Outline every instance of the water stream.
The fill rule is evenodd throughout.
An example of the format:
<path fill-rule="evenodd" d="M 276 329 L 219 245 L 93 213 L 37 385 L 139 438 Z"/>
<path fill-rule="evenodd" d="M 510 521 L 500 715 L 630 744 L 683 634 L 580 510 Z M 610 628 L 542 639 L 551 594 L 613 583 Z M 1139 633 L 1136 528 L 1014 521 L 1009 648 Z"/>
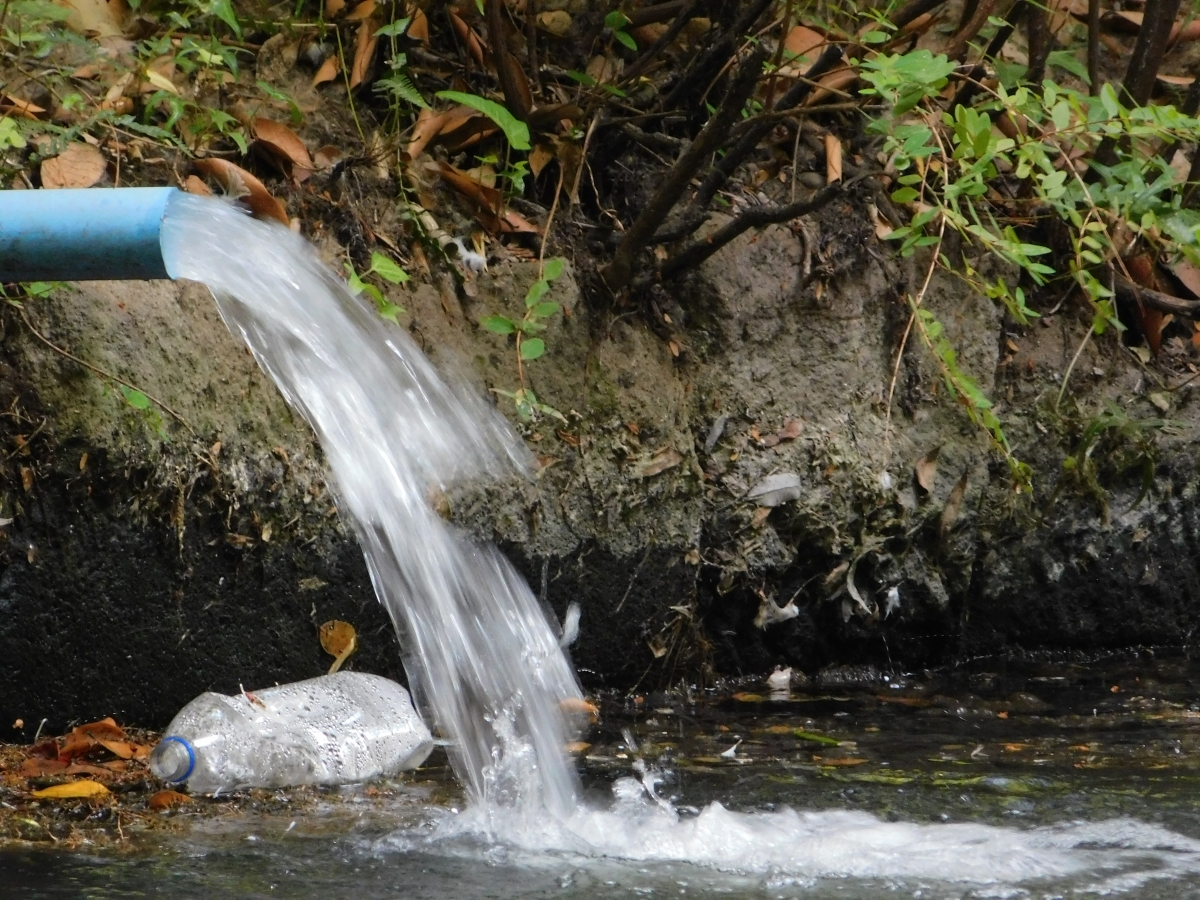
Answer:
<path fill-rule="evenodd" d="M 304 241 L 280 228 L 255 221 L 222 203 L 182 195 L 169 208 L 162 243 L 172 274 L 208 284 L 226 321 L 318 435 L 333 475 L 340 514 L 355 527 L 378 595 L 395 623 L 416 697 L 450 741 L 449 756 L 465 795 L 463 804 L 431 803 L 415 787 L 363 833 L 361 818 L 321 852 L 302 826 L 291 841 L 309 843 L 275 868 L 299 871 L 329 851 L 331 868 L 356 872 L 344 891 L 288 891 L 287 896 L 439 896 L 588 896 L 704 892 L 764 895 L 962 897 L 1062 896 L 1064 891 L 1159 896 L 1146 886 L 1174 879 L 1200 890 L 1200 840 L 1121 808 L 1022 827 L 983 820 L 940 821 L 902 813 L 890 822 L 879 808 L 804 810 L 805 798 L 778 789 L 779 803 L 748 802 L 737 812 L 708 797 L 686 797 L 662 785 L 673 778 L 671 764 L 629 745 L 584 799 L 575 765 L 562 751 L 572 726 L 561 704 L 582 695 L 554 629 L 526 585 L 499 552 L 466 539 L 434 512 L 429 493 L 466 479 L 493 479 L 528 471 L 528 455 L 521 441 L 491 407 L 467 387 L 448 385 L 402 331 L 388 325 L 347 290 Z M 258 851 L 258 835 L 238 831 L 233 838 L 192 835 L 198 855 Z M 478 875 L 480 865 L 513 874 L 513 882 Z M 172 878 L 175 896 L 196 895 Z M 260 860 L 252 866 L 260 880 L 271 867 Z M 274 823 L 267 830 L 281 841 L 285 831 Z M 179 871 L 197 874 L 184 855 Z M 738 762 L 736 749 L 716 762 Z"/>

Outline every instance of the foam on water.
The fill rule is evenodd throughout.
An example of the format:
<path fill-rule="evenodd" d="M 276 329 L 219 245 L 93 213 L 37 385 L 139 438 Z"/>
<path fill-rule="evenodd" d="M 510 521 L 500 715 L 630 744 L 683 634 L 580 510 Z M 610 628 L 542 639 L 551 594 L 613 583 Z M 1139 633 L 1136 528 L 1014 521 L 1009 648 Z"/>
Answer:
<path fill-rule="evenodd" d="M 310 246 L 284 229 L 252 220 L 225 203 L 183 195 L 171 201 L 163 231 L 164 256 L 171 275 L 203 282 L 212 289 L 224 319 L 317 433 L 332 469 L 340 514 L 353 524 L 363 547 L 376 592 L 396 625 L 414 692 L 452 743 L 450 755 L 470 801 L 467 811 L 442 816 L 430 837 L 423 828 L 396 835 L 381 847 L 421 846 L 473 855 L 483 846 L 503 846 L 512 858 L 537 866 L 566 858 L 688 862 L 724 871 L 784 878 L 834 877 L 924 879 L 998 885 L 1073 876 L 1095 891 L 1129 890 L 1150 878 L 1200 872 L 1200 843 L 1154 826 L 1123 820 L 1022 830 L 973 824 L 886 823 L 859 812 L 735 813 L 714 802 L 697 815 L 683 815 L 655 794 L 650 773 L 617 781 L 612 808 L 598 811 L 580 805 L 574 771 L 561 749 L 570 729 L 560 703 L 582 693 L 545 615 L 526 585 L 500 553 L 465 539 L 439 517 L 428 502 L 431 488 L 528 472 L 528 452 L 502 418 L 472 390 L 447 385 L 402 330 L 388 326 L 319 261 Z"/>

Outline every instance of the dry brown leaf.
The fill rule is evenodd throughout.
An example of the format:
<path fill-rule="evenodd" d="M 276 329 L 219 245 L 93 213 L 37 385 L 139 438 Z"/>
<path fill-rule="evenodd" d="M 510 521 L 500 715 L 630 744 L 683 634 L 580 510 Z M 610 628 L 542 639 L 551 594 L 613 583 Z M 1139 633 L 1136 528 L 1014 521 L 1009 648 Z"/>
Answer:
<path fill-rule="evenodd" d="M 503 205 L 503 196 L 500 191 L 486 186 L 472 179 L 464 172 L 446 163 L 439 163 L 439 170 L 443 179 L 476 206 L 479 219 L 486 229 L 493 232 L 501 230 L 501 216 Z"/>
<path fill-rule="evenodd" d="M 66 762 L 89 751 L 103 740 L 121 740 L 125 737 L 123 729 L 110 717 L 99 721 L 78 726 L 62 739 L 57 748 L 57 756 L 60 761 Z"/>
<path fill-rule="evenodd" d="M 68 9 L 70 13 L 66 20 L 67 27 L 79 34 L 107 37 L 121 34 L 121 7 L 115 3 L 111 4 L 101 0 L 57 0 L 58 4 Z"/>
<path fill-rule="evenodd" d="M 357 648 L 357 638 L 355 628 L 349 623 L 338 620 L 331 620 L 322 624 L 319 628 L 319 636 L 322 648 L 328 653 L 335 657 L 328 674 L 332 674 L 338 671 L 348 657 L 354 653 Z"/>
<path fill-rule="evenodd" d="M 46 113 L 45 109 L 33 103 L 5 93 L 0 98 L 0 113 L 8 115 L 16 115 L 23 118 L 35 119 Z"/>
<path fill-rule="evenodd" d="M 683 455 L 673 447 L 667 446 L 654 452 L 648 459 L 642 460 L 632 466 L 630 472 L 633 477 L 644 478 L 652 477 L 678 465 L 683 461 Z"/>
<path fill-rule="evenodd" d="M 1200 298 L 1200 268 L 1185 259 L 1181 259 L 1170 267 L 1171 272 L 1188 291 L 1195 297 Z"/>
<path fill-rule="evenodd" d="M 34 482 L 34 473 L 32 469 L 33 468 L 21 466 L 20 469 L 20 474 L 24 490 L 27 494 L 32 489 Z"/>
<path fill-rule="evenodd" d="M 263 220 L 272 219 L 281 223 L 286 227 L 291 226 L 284 205 L 269 192 L 260 180 L 244 169 L 226 160 L 215 158 L 206 158 L 195 161 L 195 166 L 201 173 L 213 178 L 220 184 L 225 194 L 243 203 L 255 217 Z"/>
<path fill-rule="evenodd" d="M 599 717 L 599 708 L 595 705 L 582 698 L 565 698 L 558 703 L 561 710 L 567 713 L 571 713 L 584 714 L 588 715 L 592 722 L 596 722 Z"/>
<path fill-rule="evenodd" d="M 344 158 L 345 154 L 340 148 L 331 145 L 327 145 L 318 149 L 313 155 L 313 162 L 318 170 L 323 170 L 331 168 Z"/>
<path fill-rule="evenodd" d="M 587 752 L 591 748 L 592 744 L 582 741 L 567 742 L 564 746 L 564 751 L 573 755 L 580 755 Z"/>
<path fill-rule="evenodd" d="M 180 805 L 191 802 L 191 797 L 173 790 L 160 790 L 150 797 L 147 804 L 153 809 L 160 810 L 164 810 L 180 806 Z"/>
<path fill-rule="evenodd" d="M 368 80 L 378 41 L 375 32 L 378 26 L 371 20 L 367 20 L 358 28 L 355 53 L 350 75 L 350 89 L 352 90 Z"/>
<path fill-rule="evenodd" d="M 311 83 L 314 88 L 322 84 L 335 80 L 341 71 L 341 66 L 340 57 L 336 55 L 331 55 L 322 64 L 314 76 Z"/>
<path fill-rule="evenodd" d="M 939 531 L 941 538 L 944 542 L 948 535 L 959 515 L 968 483 L 969 473 L 965 471 L 949 495 L 940 520 Z"/>
<path fill-rule="evenodd" d="M 183 186 L 184 190 L 189 193 L 200 196 L 212 196 L 212 191 L 202 179 L 195 175 L 189 175 L 186 179 Z"/>
<path fill-rule="evenodd" d="M 107 172 L 107 162 L 99 150 L 85 143 L 79 142 L 70 145 L 58 156 L 44 161 L 41 166 L 42 186 L 49 189 L 68 188 L 87 188 L 96 184 Z"/>
<path fill-rule="evenodd" d="M 828 758 L 813 754 L 812 758 L 815 763 L 823 767 L 850 767 L 860 765 L 869 761 L 864 758 Z"/>
<path fill-rule="evenodd" d="M 428 19 L 422 9 L 410 7 L 409 13 L 411 21 L 406 31 L 407 36 L 415 40 L 419 40 L 424 45 L 428 47 L 430 39 Z"/>
<path fill-rule="evenodd" d="M 842 180 L 842 146 L 838 138 L 831 133 L 825 133 L 824 142 L 826 153 L 826 179 L 828 185 Z"/>
<path fill-rule="evenodd" d="M 819 87 L 813 91 L 805 102 L 804 106 L 814 106 L 825 102 L 838 91 L 843 91 L 858 79 L 858 69 L 848 66 L 842 66 L 828 73 L 818 80 Z"/>
<path fill-rule="evenodd" d="M 1160 73 L 1156 76 L 1158 81 L 1164 84 L 1177 87 L 1190 87 L 1195 81 L 1195 76 L 1181 76 L 1167 75 Z"/>
<path fill-rule="evenodd" d="M 539 13 L 536 19 L 538 26 L 556 37 L 563 37 L 570 31 L 573 21 L 572 16 L 564 10 L 554 10 Z"/>
<path fill-rule="evenodd" d="M 61 773 L 67 767 L 67 763 L 56 759 L 35 758 L 26 759 L 17 772 L 20 776 L 29 778 Z"/>
<path fill-rule="evenodd" d="M 932 493 L 937 471 L 937 462 L 940 451 L 940 446 L 935 448 L 918 460 L 915 466 L 915 473 L 918 484 L 926 493 Z"/>
<path fill-rule="evenodd" d="M 348 22 L 359 22 L 367 20 L 376 10 L 376 5 L 375 0 L 361 0 L 344 19 Z"/>
<path fill-rule="evenodd" d="M 137 759 L 147 759 L 150 754 L 150 747 L 128 741 L 108 739 L 98 739 L 97 743 L 122 760 Z"/>
<path fill-rule="evenodd" d="M 65 784 L 57 785 L 40 790 L 31 792 L 33 797 L 41 799 L 63 799 L 97 797 L 106 795 L 110 793 L 107 787 L 97 782 L 89 780 L 83 780 Z"/>
<path fill-rule="evenodd" d="M 312 175 L 316 167 L 304 144 L 290 127 L 266 118 L 255 118 L 252 122 L 252 128 L 257 144 L 283 166 L 286 174 L 299 184 Z"/>
<path fill-rule="evenodd" d="M 543 169 L 549 162 L 553 160 L 555 155 L 552 149 L 543 144 L 538 143 L 529 154 L 529 160 L 530 170 L 534 177 L 538 177 Z"/>
<path fill-rule="evenodd" d="M 821 48 L 827 43 L 827 37 L 805 26 L 796 25 L 789 32 L 784 42 L 784 51 L 788 55 L 788 60 L 792 60 L 798 57 L 804 57 L 803 61 L 796 60 L 796 66 L 801 74 L 807 71 L 816 60 Z"/>
<path fill-rule="evenodd" d="M 325 17 L 328 19 L 333 19 L 345 8 L 346 4 L 345 0 L 325 0 L 324 8 L 325 10 Z"/>
<path fill-rule="evenodd" d="M 461 42 L 466 46 L 471 57 L 480 68 L 488 69 L 483 42 L 480 38 L 457 13 L 452 7 L 448 12 L 452 26 Z"/>

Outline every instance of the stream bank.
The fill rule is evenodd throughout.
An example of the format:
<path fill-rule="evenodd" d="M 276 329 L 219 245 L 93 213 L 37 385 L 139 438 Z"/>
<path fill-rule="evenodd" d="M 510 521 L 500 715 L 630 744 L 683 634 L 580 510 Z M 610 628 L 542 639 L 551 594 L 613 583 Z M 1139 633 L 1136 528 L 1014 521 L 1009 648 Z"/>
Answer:
<path fill-rule="evenodd" d="M 852 195 L 791 228 L 774 225 L 729 244 L 682 281 L 654 289 L 652 320 L 600 300 L 595 272 L 605 244 L 583 232 L 568 233 L 569 271 L 551 289 L 566 313 L 549 323 L 547 356 L 526 368 L 530 386 L 567 419 L 518 424 L 536 458 L 536 477 L 495 485 L 457 485 L 433 500 L 465 530 L 501 545 L 558 617 L 576 600 L 584 615 L 573 658 L 588 688 L 650 688 L 676 680 L 865 664 L 906 670 L 1013 651 L 1086 652 L 1145 644 L 1186 647 L 1199 615 L 1194 567 L 1197 416 L 1189 385 L 1166 391 L 1157 370 L 1108 337 L 1088 343 L 1056 411 L 1060 380 L 1087 329 L 1083 315 L 1069 305 L 1023 329 L 1003 320 L 992 303 L 937 273 L 924 302 L 944 324 L 963 366 L 995 400 L 1016 454 L 1034 469 L 1034 496 L 1016 494 L 1008 470 L 945 392 L 926 351 L 911 337 L 888 405 L 895 356 L 908 315 L 903 298 L 924 271 L 893 260 L 873 232 L 864 196 Z M 0 353 L 0 424 L 4 445 L 0 583 L 1 721 L 24 720 L 12 740 L 113 714 L 119 721 L 160 727 L 195 694 L 297 680 L 326 670 L 316 628 L 330 618 L 352 622 L 360 636 L 353 667 L 403 677 L 391 626 L 377 604 L 353 536 L 340 524 L 318 447 L 195 284 L 83 284 L 5 311 Z M 479 275 L 389 289 L 403 326 L 439 362 L 483 391 L 512 388 L 516 376 L 506 338 L 476 327 L 481 316 L 516 311 L 535 275 L 534 263 L 501 258 Z M 1192 345 L 1168 335 L 1163 359 L 1184 366 Z M 341 249 L 328 237 L 319 246 L 332 265 Z M 155 399 L 139 404 L 113 378 Z"/>

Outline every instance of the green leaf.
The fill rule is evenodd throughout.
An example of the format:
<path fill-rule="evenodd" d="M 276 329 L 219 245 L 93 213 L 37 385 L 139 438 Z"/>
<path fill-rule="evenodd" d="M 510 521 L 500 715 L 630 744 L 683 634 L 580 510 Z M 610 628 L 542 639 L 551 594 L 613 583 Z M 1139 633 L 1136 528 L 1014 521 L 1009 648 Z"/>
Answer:
<path fill-rule="evenodd" d="M 492 120 L 504 133 L 511 147 L 518 150 L 531 150 L 529 129 L 526 124 L 519 120 L 500 104 L 476 95 L 455 91 L 440 91 L 435 95 L 439 98 L 449 100 L 479 111 Z"/>
<path fill-rule="evenodd" d="M 516 331 L 516 325 L 510 318 L 499 315 L 484 316 L 480 320 L 480 325 L 487 330 L 502 335 L 510 334 Z"/>
<path fill-rule="evenodd" d="M 545 279 L 534 282 L 531 286 L 525 298 L 525 305 L 527 309 L 533 308 L 549 290 L 549 284 Z"/>
<path fill-rule="evenodd" d="M 560 308 L 558 303 L 552 302 L 543 302 L 538 304 L 531 310 L 531 314 L 539 318 L 547 318 L 558 313 Z"/>
<path fill-rule="evenodd" d="M 630 50 L 637 51 L 638 47 L 635 39 L 627 32 L 622 30 L 614 31 L 615 39 Z"/>
<path fill-rule="evenodd" d="M 393 284 L 403 284 L 409 280 L 408 274 L 390 258 L 379 252 L 373 252 L 371 259 L 371 271 Z"/>
<path fill-rule="evenodd" d="M 605 26 L 611 29 L 616 30 L 622 29 L 632 21 L 620 10 L 614 10 L 606 15 L 604 21 Z"/>
<path fill-rule="evenodd" d="M 910 187 L 905 187 L 897 190 L 892 193 L 891 198 L 895 203 L 902 204 L 910 202 L 916 199 L 919 195 L 917 191 Z"/>
<path fill-rule="evenodd" d="M 242 31 L 233 8 L 231 0 L 211 0 L 206 10 L 208 14 L 217 16 L 230 27 L 239 40 L 242 38 Z"/>
<path fill-rule="evenodd" d="M 562 273 L 564 269 L 564 258 L 553 258 L 546 261 L 543 272 L 543 280 L 548 282 L 557 279 Z"/>
<path fill-rule="evenodd" d="M 119 385 L 120 390 L 125 399 L 131 407 L 142 411 L 146 410 L 150 407 L 151 403 L 147 395 L 139 390 L 132 389 L 124 385 Z"/>
<path fill-rule="evenodd" d="M 365 285 L 361 278 L 354 269 L 351 263 L 347 262 L 343 264 L 347 275 L 347 285 L 351 294 L 356 296 L 363 292 Z"/>
<path fill-rule="evenodd" d="M 0 120 L 0 151 L 6 148 L 23 149 L 28 144 L 18 129 L 16 121 L 9 117 L 2 117 Z"/>
<path fill-rule="evenodd" d="M 381 317 L 398 325 L 398 315 L 405 312 L 404 308 L 388 301 L 384 300 L 382 303 L 378 304 L 378 310 Z"/>
<path fill-rule="evenodd" d="M 1063 50 L 1058 50 L 1047 54 L 1047 66 L 1061 68 L 1090 85 L 1090 81 L 1086 64 L 1077 57 L 1075 53 Z"/>
<path fill-rule="evenodd" d="M 388 25 L 382 27 L 375 32 L 375 37 L 400 37 L 406 30 L 411 22 L 411 18 L 402 18 Z"/>
<path fill-rule="evenodd" d="M 520 354 L 522 359 L 526 361 L 530 361 L 540 358 L 545 352 L 545 344 L 543 340 L 539 338 L 528 338 L 522 342 Z"/>

